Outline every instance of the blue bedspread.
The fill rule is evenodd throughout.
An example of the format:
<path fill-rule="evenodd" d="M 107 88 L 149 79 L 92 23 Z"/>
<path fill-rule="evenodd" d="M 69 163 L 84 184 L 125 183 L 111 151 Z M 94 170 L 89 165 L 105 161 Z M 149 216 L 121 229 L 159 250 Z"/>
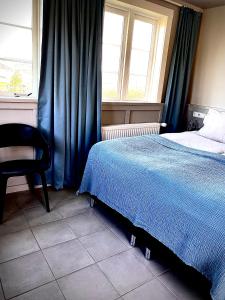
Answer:
<path fill-rule="evenodd" d="M 191 149 L 175 143 L 160 136 L 146 135 L 146 136 L 126 138 L 101 142 L 93 146 L 89 154 L 88 160 L 80 189 L 80 192 L 88 192 L 94 195 L 127 218 L 135 225 L 144 229 L 170 249 L 187 264 L 193 267 L 206 276 L 212 283 L 211 295 L 214 300 L 225 300 L 225 156 Z"/>

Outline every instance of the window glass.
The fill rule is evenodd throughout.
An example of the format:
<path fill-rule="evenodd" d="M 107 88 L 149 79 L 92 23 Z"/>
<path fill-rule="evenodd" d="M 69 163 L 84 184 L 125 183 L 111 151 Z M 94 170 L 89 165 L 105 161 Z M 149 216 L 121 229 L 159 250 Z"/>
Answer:
<path fill-rule="evenodd" d="M 103 97 L 111 99 L 118 98 L 120 93 L 119 88 L 120 65 L 121 61 L 121 51 L 123 35 L 124 21 L 124 16 L 115 13 L 109 12 L 105 12 L 104 22 L 103 45 L 103 60 L 102 69 L 103 77 L 102 75 L 103 87 Z"/>
<path fill-rule="evenodd" d="M 16 94 L 27 94 L 31 92 L 32 88 L 32 64 L 30 63 L 26 63 L 14 62 L 0 59 L 0 96 L 4 96 Z"/>
<path fill-rule="evenodd" d="M 26 95 L 32 92 L 32 79 L 33 81 L 32 72 L 32 30 L 31 26 L 32 22 L 32 0 L 0 0 L 0 39 L 1 43 L 0 48 L 0 96 L 14 96 L 15 94 Z"/>
<path fill-rule="evenodd" d="M 132 39 L 131 58 L 130 65 L 129 82 L 127 95 L 127 99 L 131 100 L 135 100 L 144 99 L 146 94 L 146 89 L 149 67 L 149 63 L 151 46 L 152 36 L 152 24 L 139 20 L 135 20 L 134 23 L 133 34 Z"/>
<path fill-rule="evenodd" d="M 0 52 L 0 58 L 16 60 L 20 60 L 32 62 L 32 30 L 30 29 L 25 29 L 17 27 L 5 25 L 0 25 L 0 37 L 1 41 Z"/>
<path fill-rule="evenodd" d="M 0 22 L 12 24 L 31 28 L 32 26 L 32 0 L 0 0 L 0 8 L 1 6 L 0 13 Z"/>
<path fill-rule="evenodd" d="M 106 0 L 104 20 L 103 52 L 102 71 L 102 89 L 103 101 L 120 101 L 161 102 L 162 90 L 163 85 L 159 82 L 163 79 L 165 72 L 166 52 L 169 38 L 171 28 L 168 19 L 172 20 L 172 11 L 162 8 L 162 13 L 150 10 L 151 6 L 149 2 L 149 9 L 139 6 L 129 4 L 122 2 L 111 0 Z"/>

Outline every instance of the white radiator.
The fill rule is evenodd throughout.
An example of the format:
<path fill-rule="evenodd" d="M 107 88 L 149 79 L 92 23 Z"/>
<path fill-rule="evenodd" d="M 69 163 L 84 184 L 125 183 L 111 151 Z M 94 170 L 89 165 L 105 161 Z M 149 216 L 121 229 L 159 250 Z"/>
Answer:
<path fill-rule="evenodd" d="M 102 129 L 102 140 L 108 140 L 123 137 L 138 136 L 148 134 L 159 134 L 161 124 L 159 123 L 137 123 L 135 124 L 123 124 L 119 125 L 103 126 Z"/>

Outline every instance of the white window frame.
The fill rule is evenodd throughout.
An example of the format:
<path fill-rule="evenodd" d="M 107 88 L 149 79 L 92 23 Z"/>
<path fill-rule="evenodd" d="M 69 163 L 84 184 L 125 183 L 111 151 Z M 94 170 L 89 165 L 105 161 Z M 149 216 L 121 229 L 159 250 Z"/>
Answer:
<path fill-rule="evenodd" d="M 34 98 L 36 99 L 38 95 L 39 78 L 40 70 L 40 59 L 41 53 L 40 48 L 41 42 L 40 38 L 41 34 L 41 10 L 42 0 L 32 0 L 32 29 L 31 27 L 32 33 L 32 91 L 31 89 L 32 94 L 30 98 Z M 30 31 L 30 27 L 27 27 L 18 25 L 11 23 L 0 22 L 0 24 L 5 25 L 12 27 L 25 29 L 29 29 Z M 10 94 L 7 98 L 13 98 L 20 99 L 20 97 L 16 97 Z M 23 63 L 25 61 L 17 59 L 19 60 L 11 60 L 14 61 Z M 5 59 L 0 57 L 0 59 L 4 60 Z M 1 98 L 5 98 L 7 97 L 0 97 L 1 100 Z"/>
<path fill-rule="evenodd" d="M 41 40 L 42 20 L 42 0 L 32 0 L 32 53 L 32 60 L 33 68 L 32 72 L 33 78 L 33 97 L 37 98 L 38 96 L 39 81 L 40 73 L 41 52 Z"/>
<path fill-rule="evenodd" d="M 117 86 L 118 88 L 117 92 L 119 96 L 119 98 L 121 98 L 121 94 L 123 82 L 124 70 L 125 66 L 125 61 L 124 57 L 126 50 L 126 41 L 128 22 L 128 13 L 127 11 L 122 9 L 122 8 L 115 7 L 115 5 L 110 5 L 106 4 L 105 7 L 105 12 L 110 12 L 115 13 L 124 17 L 124 24 L 122 36 L 121 54 L 120 58 L 119 67 L 118 81 Z"/>
<path fill-rule="evenodd" d="M 163 86 L 168 48 L 173 17 L 173 10 L 142 0 L 124 0 L 120 1 L 114 0 L 107 0 L 105 4 L 105 11 L 113 12 L 124 16 L 124 26 L 123 39 L 120 62 L 120 69 L 118 79 L 119 99 L 103 98 L 103 102 L 110 102 L 141 103 L 145 102 L 150 103 L 160 103 L 161 101 Z M 131 58 L 132 42 L 132 37 L 135 20 L 142 20 L 152 24 L 153 26 L 152 40 L 150 53 L 147 79 L 145 95 L 144 99 L 140 100 L 139 99 L 131 100 L 127 99 L 127 95 L 129 82 L 129 71 Z"/>

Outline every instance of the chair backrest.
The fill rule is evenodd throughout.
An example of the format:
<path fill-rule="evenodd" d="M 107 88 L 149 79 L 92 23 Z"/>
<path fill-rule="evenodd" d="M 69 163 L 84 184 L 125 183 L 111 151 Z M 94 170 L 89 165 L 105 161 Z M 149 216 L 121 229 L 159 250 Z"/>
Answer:
<path fill-rule="evenodd" d="M 48 145 L 45 140 L 40 131 L 36 128 L 26 124 L 13 123 L 10 123 L 6 124 L 0 125 L 0 148 L 14 146 L 30 146 L 43 150 L 43 159 L 48 160 L 50 159 L 49 149 Z"/>

